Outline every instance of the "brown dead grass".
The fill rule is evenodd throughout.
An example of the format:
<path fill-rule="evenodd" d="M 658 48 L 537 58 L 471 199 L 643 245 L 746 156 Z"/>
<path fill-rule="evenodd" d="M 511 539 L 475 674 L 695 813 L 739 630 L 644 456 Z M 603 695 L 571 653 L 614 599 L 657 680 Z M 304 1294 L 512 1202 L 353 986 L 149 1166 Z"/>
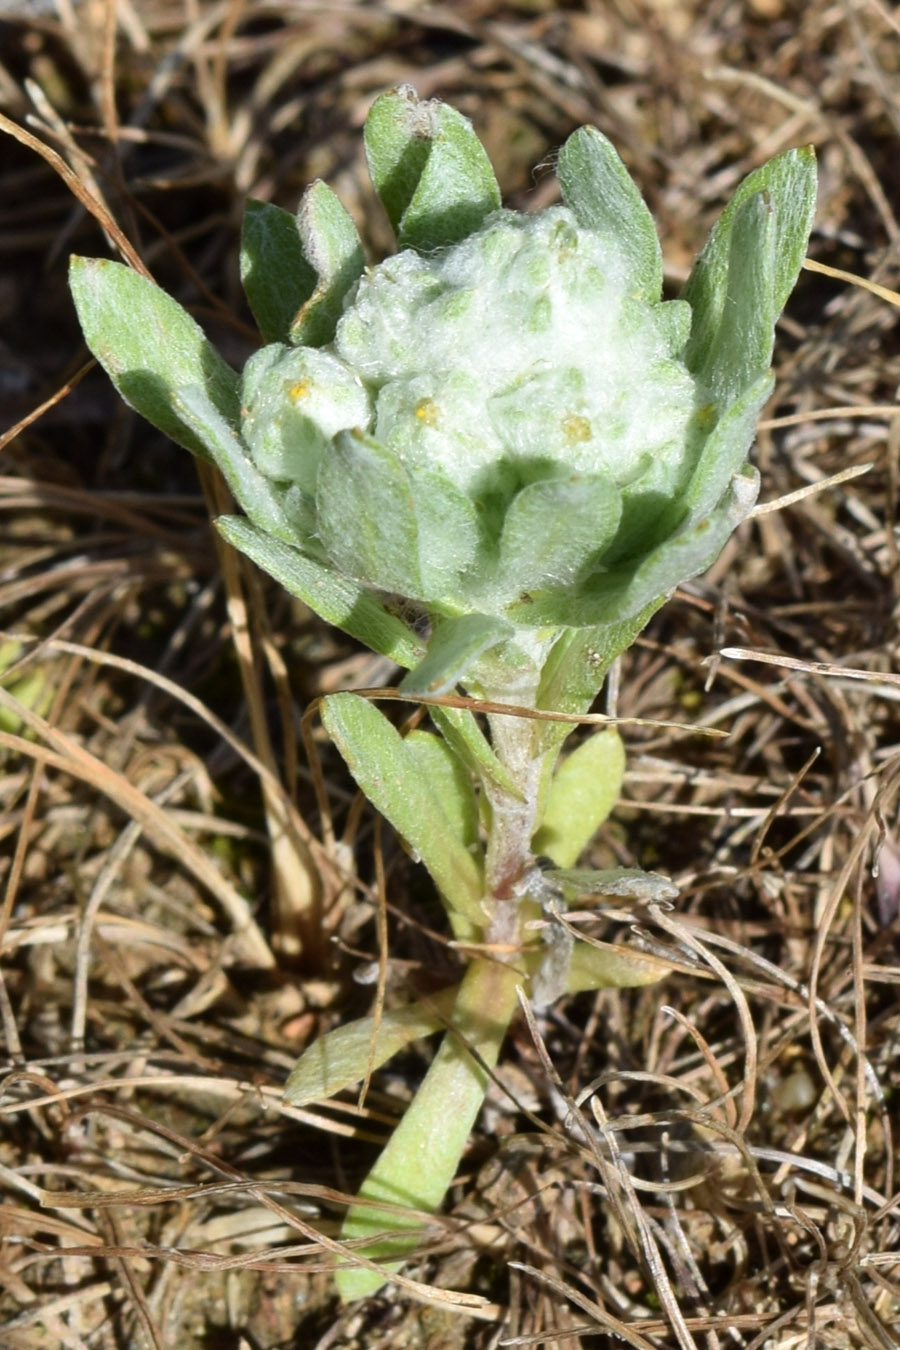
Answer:
<path fill-rule="evenodd" d="M 336 757 L 318 741 L 341 842 L 322 834 L 298 737 L 299 717 L 319 692 L 386 681 L 391 673 L 217 547 L 207 523 L 219 488 L 121 405 L 86 357 L 65 287 L 66 254 L 105 252 L 96 202 L 150 272 L 189 305 L 235 363 L 254 341 L 238 290 L 237 237 L 246 194 L 294 205 L 308 180 L 326 177 L 356 215 L 373 256 L 391 242 L 362 170 L 359 130 L 372 96 L 398 81 L 453 102 L 476 121 L 513 205 L 545 204 L 554 192 L 548 157 L 575 124 L 594 121 L 618 144 L 657 215 L 674 286 L 737 179 L 776 150 L 813 140 L 822 166 L 814 258 L 897 286 L 898 27 L 881 0 L 755 0 L 389 4 L 182 0 L 59 0 L 56 6 L 12 2 L 0 9 L 0 110 L 38 143 L 0 139 L 0 426 L 16 429 L 0 450 L 0 641 L 11 669 L 0 686 L 0 1017 L 6 1048 L 0 1115 L 0 1313 L 7 1347 L 479 1347 L 521 1345 L 769 1350 L 895 1347 L 900 1341 L 896 1112 L 900 1081 L 897 599 L 898 315 L 884 300 L 818 274 L 804 275 L 781 327 L 778 391 L 756 447 L 768 503 L 862 464 L 868 471 L 748 521 L 711 574 L 676 595 L 621 667 L 618 713 L 727 729 L 725 741 L 632 727 L 626 794 L 595 853 L 670 871 L 682 890 L 673 914 L 619 916 L 680 944 L 685 964 L 660 987 L 573 999 L 514 1032 L 446 1211 L 408 1274 L 434 1288 L 430 1305 L 412 1285 L 343 1311 L 330 1296 L 328 1270 L 341 1209 L 423 1070 L 418 1051 L 377 1075 L 363 1110 L 343 1101 L 302 1113 L 279 1101 L 287 1069 L 312 1036 L 369 1006 L 364 978 L 377 955 L 371 819 L 357 811 Z M 454 965 L 423 878 L 389 839 L 390 995 L 445 982 Z"/>

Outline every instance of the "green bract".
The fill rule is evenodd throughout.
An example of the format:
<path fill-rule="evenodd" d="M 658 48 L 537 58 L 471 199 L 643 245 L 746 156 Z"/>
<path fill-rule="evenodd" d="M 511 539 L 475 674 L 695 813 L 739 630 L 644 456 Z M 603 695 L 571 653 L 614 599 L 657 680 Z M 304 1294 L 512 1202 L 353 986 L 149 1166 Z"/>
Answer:
<path fill-rule="evenodd" d="M 265 343 L 238 375 L 221 359 L 188 313 L 150 282 L 114 262 L 73 259 L 72 289 L 88 343 L 127 401 L 169 436 L 219 467 L 243 513 L 218 520 L 220 533 L 322 616 L 408 670 L 402 687 L 412 697 L 461 687 L 485 700 L 487 734 L 469 710 L 432 705 L 432 725 L 404 735 L 368 698 L 338 692 L 322 700 L 322 722 L 359 785 L 431 874 L 466 966 L 459 983 L 422 1000 L 337 1029 L 304 1053 L 287 1086 L 288 1099 L 305 1104 L 354 1084 L 412 1040 L 448 1027 L 420 1088 L 351 1206 L 342 1230 L 363 1261 L 336 1274 L 346 1299 L 375 1290 L 415 1247 L 422 1216 L 439 1206 L 455 1172 L 522 991 L 539 1007 L 569 992 L 656 982 L 668 967 L 645 952 L 585 938 L 564 916 L 568 903 L 661 903 L 675 893 L 666 878 L 632 869 L 590 870 L 577 862 L 619 795 L 625 752 L 613 727 L 559 757 L 570 723 L 534 715 L 588 709 L 613 662 L 677 585 L 708 566 L 757 498 L 757 474 L 746 462 L 759 409 L 770 394 L 774 326 L 802 262 L 815 204 L 815 167 L 810 149 L 790 150 L 747 177 L 719 219 L 679 299 L 662 300 L 663 263 L 652 218 L 616 152 L 598 130 L 581 127 L 560 150 L 557 169 L 563 204 L 531 215 L 502 210 L 494 173 L 469 123 L 457 111 L 401 88 L 377 99 L 365 124 L 365 146 L 373 182 L 395 230 L 400 252 L 367 269 L 353 221 L 324 183 L 311 185 L 296 216 L 265 203 L 249 203 L 242 240 L 241 277 Z"/>

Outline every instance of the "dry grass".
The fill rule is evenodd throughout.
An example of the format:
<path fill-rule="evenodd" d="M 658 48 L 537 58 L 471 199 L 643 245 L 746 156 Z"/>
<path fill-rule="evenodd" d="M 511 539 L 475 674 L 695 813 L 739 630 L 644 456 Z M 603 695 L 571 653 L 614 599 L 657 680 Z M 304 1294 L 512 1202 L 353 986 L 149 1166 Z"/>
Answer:
<path fill-rule="evenodd" d="M 37 143 L 0 138 L 0 427 L 0 591 L 0 713 L 0 1018 L 6 1046 L 0 1117 L 0 1314 L 6 1347 L 486 1347 L 500 1345 L 798 1350 L 896 1346 L 900 1340 L 896 1111 L 900 1081 L 897 599 L 897 312 L 881 298 L 811 272 L 803 278 L 780 330 L 778 390 L 756 449 L 769 502 L 861 464 L 869 470 L 748 521 L 711 574 L 677 594 L 622 665 L 618 713 L 728 729 L 721 741 L 632 727 L 626 795 L 595 853 L 670 871 L 682 890 L 672 915 L 621 915 L 682 944 L 684 966 L 656 989 L 576 998 L 515 1029 L 449 1205 L 408 1274 L 435 1289 L 429 1305 L 413 1285 L 343 1311 L 332 1301 L 327 1270 L 342 1208 L 421 1073 L 424 1049 L 377 1075 L 364 1108 L 340 1101 L 306 1113 L 281 1105 L 281 1083 L 309 1039 L 369 1004 L 365 979 L 377 954 L 372 819 L 356 810 L 336 756 L 318 741 L 340 841 L 323 834 L 297 728 L 317 693 L 387 680 L 391 674 L 217 546 L 207 523 L 221 489 L 123 407 L 85 356 L 64 282 L 68 252 L 103 253 L 98 201 L 152 274 L 187 303 L 235 363 L 254 343 L 238 291 L 237 237 L 246 194 L 293 205 L 310 178 L 326 177 L 355 213 L 373 256 L 390 243 L 362 171 L 359 129 L 373 95 L 398 81 L 454 102 L 476 121 L 513 205 L 545 204 L 554 190 L 547 155 L 581 121 L 595 122 L 619 145 L 659 219 L 671 282 L 679 282 L 723 199 L 743 173 L 782 147 L 813 140 L 822 165 L 815 259 L 897 285 L 898 28 L 882 0 L 716 0 L 390 4 L 184 0 L 13 1 L 0 7 L 0 110 Z M 454 962 L 425 880 L 387 838 L 391 997 L 445 982 Z M 776 654 L 774 664 L 716 655 L 722 648 Z M 303 918 L 313 906 L 325 915 L 317 950 Z"/>

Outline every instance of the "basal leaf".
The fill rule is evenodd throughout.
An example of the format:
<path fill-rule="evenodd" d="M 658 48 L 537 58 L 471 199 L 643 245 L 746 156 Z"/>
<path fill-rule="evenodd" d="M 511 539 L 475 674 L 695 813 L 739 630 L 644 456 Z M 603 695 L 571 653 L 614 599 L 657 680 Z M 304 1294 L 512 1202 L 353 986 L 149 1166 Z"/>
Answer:
<path fill-rule="evenodd" d="M 566 990 L 570 994 L 591 990 L 638 987 L 657 982 L 668 974 L 671 968 L 663 959 L 647 954 L 634 952 L 616 945 L 593 941 L 577 941 L 571 954 Z"/>
<path fill-rule="evenodd" d="M 601 869 L 563 867 L 558 869 L 547 869 L 546 876 L 564 886 L 567 890 L 580 897 L 597 895 L 602 896 L 636 898 L 657 903 L 674 899 L 678 894 L 678 889 L 670 879 L 660 874 L 639 869 L 621 867 Z"/>
<path fill-rule="evenodd" d="M 480 842 L 478 807 L 469 773 L 445 740 L 433 732 L 417 729 L 408 733 L 404 739 L 405 751 L 410 758 L 415 772 L 423 782 L 427 782 L 435 796 L 440 802 L 450 827 L 452 837 L 460 840 L 471 855 L 481 866 L 482 850 Z"/>
<path fill-rule="evenodd" d="M 453 986 L 436 992 L 427 999 L 384 1012 L 376 1028 L 375 1019 L 370 1016 L 354 1020 L 316 1039 L 300 1057 L 286 1084 L 285 1099 L 293 1105 L 302 1106 L 327 1099 L 362 1081 L 368 1071 L 378 1068 L 407 1045 L 446 1027 L 458 993 L 458 986 Z"/>
<path fill-rule="evenodd" d="M 474 960 L 466 972 L 452 1017 L 453 1029 L 444 1038 L 421 1086 L 360 1189 L 359 1199 L 403 1207 L 427 1216 L 439 1207 L 452 1181 L 479 1109 L 508 1026 L 517 1005 L 516 986 L 521 976 L 501 963 Z M 337 1288 L 346 1302 L 375 1292 L 415 1246 L 422 1220 L 415 1215 L 356 1203 L 349 1210 L 340 1233 L 343 1240 L 374 1238 L 361 1249 L 370 1260 L 387 1263 L 382 1276 L 363 1266 L 341 1269 L 336 1274 Z"/>
<path fill-rule="evenodd" d="M 482 782 L 490 785 L 513 799 L 521 798 L 522 794 L 507 770 L 499 760 L 479 727 L 474 715 L 468 710 L 435 705 L 430 708 L 431 718 L 445 739 L 468 769 Z"/>

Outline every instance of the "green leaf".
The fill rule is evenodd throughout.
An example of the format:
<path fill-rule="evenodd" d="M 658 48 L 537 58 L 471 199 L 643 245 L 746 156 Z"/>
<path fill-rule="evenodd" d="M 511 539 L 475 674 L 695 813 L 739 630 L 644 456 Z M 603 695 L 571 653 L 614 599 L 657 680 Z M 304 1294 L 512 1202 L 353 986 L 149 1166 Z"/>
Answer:
<path fill-rule="evenodd" d="M 730 401 L 704 440 L 688 486 L 681 495 L 673 499 L 654 525 L 654 535 L 661 541 L 657 548 L 665 550 L 670 539 L 697 525 L 702 531 L 702 521 L 725 505 L 726 509 L 735 481 L 743 489 L 741 478 L 746 467 L 746 457 L 753 443 L 759 413 L 770 397 L 774 384 L 774 374 L 767 369 L 759 378 L 745 387 L 738 397 Z M 748 496 L 745 510 L 734 513 L 732 528 L 748 513 L 756 496 L 751 492 Z M 713 416 L 716 409 L 711 405 L 700 414 Z M 741 381 L 750 377 L 748 371 L 738 377 Z"/>
<path fill-rule="evenodd" d="M 547 869 L 544 876 L 557 882 L 577 896 L 602 896 L 635 898 L 656 903 L 675 899 L 678 895 L 678 889 L 670 879 L 661 874 L 632 868 L 582 869 L 564 867 Z"/>
<path fill-rule="evenodd" d="M 743 204 L 759 193 L 774 213 L 773 280 L 763 319 L 773 327 L 798 277 L 808 241 L 816 206 L 816 172 L 814 148 L 807 146 L 785 152 L 752 173 L 742 182 L 714 227 L 681 295 L 691 304 L 693 315 L 692 334 L 686 350 L 686 363 L 691 371 L 702 376 L 714 352 L 722 329 L 745 323 L 745 313 L 731 314 L 728 307 L 729 270 L 753 268 L 753 261 L 732 246 L 735 223 Z"/>
<path fill-rule="evenodd" d="M 699 520 L 687 522 L 682 528 L 637 560 L 614 567 L 571 594 L 559 596 L 545 592 L 523 597 L 517 604 L 508 606 L 506 613 L 513 622 L 524 624 L 567 624 L 579 628 L 606 625 L 625 633 L 628 618 L 656 609 L 680 584 L 707 569 L 717 558 L 736 527 L 748 514 L 757 498 L 759 475 L 748 466 L 746 471 L 734 475 L 721 500 L 709 514 Z"/>
<path fill-rule="evenodd" d="M 421 1086 L 359 1192 L 359 1198 L 403 1207 L 428 1214 L 439 1208 L 456 1172 L 511 1019 L 517 1007 L 516 986 L 523 979 L 519 973 L 499 963 L 475 960 L 466 971 L 452 1019 L 453 1029 L 444 1038 Z M 356 1204 L 349 1209 L 341 1233 L 342 1240 L 372 1238 L 361 1250 L 368 1259 L 387 1263 L 384 1277 L 360 1265 L 336 1271 L 336 1285 L 345 1302 L 374 1293 L 415 1247 L 422 1220 L 411 1214 Z"/>
<path fill-rule="evenodd" d="M 355 224 L 335 193 L 322 182 L 318 180 L 306 190 L 298 213 L 297 224 L 304 254 L 317 278 L 315 287 L 300 307 L 290 326 L 290 340 L 293 344 L 318 347 L 333 341 L 346 296 L 365 270 L 365 260 Z"/>
<path fill-rule="evenodd" d="M 410 1043 L 446 1028 L 458 993 L 458 986 L 452 986 L 404 1007 L 384 1012 L 376 1028 L 375 1017 L 367 1016 L 341 1026 L 314 1041 L 300 1057 L 287 1082 L 284 1095 L 286 1101 L 298 1107 L 325 1100 L 363 1080 L 368 1072 L 379 1067 Z"/>
<path fill-rule="evenodd" d="M 666 598 L 660 597 L 630 618 L 620 622 L 567 629 L 553 646 L 542 670 L 537 702 L 539 708 L 570 713 L 581 713 L 588 709 L 601 688 L 612 662 L 630 646 Z M 542 753 L 565 740 L 572 730 L 571 724 L 546 722 L 540 732 Z"/>
<path fill-rule="evenodd" d="M 611 543 L 620 522 L 622 507 L 621 494 L 610 478 L 573 475 L 570 479 L 553 479 L 534 482 L 519 490 L 507 510 L 500 542 L 500 572 L 504 588 L 515 593 L 552 585 L 554 594 L 559 590 L 565 595 L 590 567 L 591 563 Z"/>
<path fill-rule="evenodd" d="M 774 208 L 764 194 L 757 194 L 740 205 L 733 218 L 731 234 L 731 260 L 725 284 L 725 303 L 722 322 L 700 373 L 704 383 L 721 408 L 726 408 L 749 387 L 764 379 L 770 367 L 774 343 L 774 305 L 776 226 Z"/>
<path fill-rule="evenodd" d="M 450 691 L 458 684 L 472 659 L 511 636 L 514 631 L 512 626 L 497 618 L 475 612 L 440 621 L 430 638 L 425 659 L 402 680 L 401 689 L 410 694 L 442 694 Z"/>
<path fill-rule="evenodd" d="M 550 785 L 545 808 L 533 844 L 533 852 L 549 857 L 562 868 L 570 868 L 618 801 L 625 768 L 624 746 L 615 728 L 609 728 L 593 735 L 579 745 L 558 767 Z"/>
<path fill-rule="evenodd" d="M 662 538 L 681 521 L 698 521 L 713 511 L 721 500 L 733 475 L 740 472 L 752 445 L 759 414 L 771 395 L 774 384 L 774 375 L 767 371 L 728 406 L 706 439 L 686 491 L 681 498 L 673 503 L 669 513 L 661 518 L 657 530 Z"/>
<path fill-rule="evenodd" d="M 292 539 L 294 531 L 285 510 L 284 497 L 276 485 L 259 472 L 249 457 L 242 442 L 225 418 L 221 416 L 202 387 L 196 385 L 176 390 L 173 397 L 173 406 L 185 424 L 204 445 L 222 473 L 234 496 L 254 524 L 281 539 Z"/>
<path fill-rule="evenodd" d="M 313 293 L 317 282 L 316 272 L 304 256 L 297 218 L 292 214 L 273 204 L 250 199 L 246 203 L 241 236 L 240 265 L 241 280 L 255 319 L 266 342 L 286 342 L 297 312 Z"/>
<path fill-rule="evenodd" d="M 316 493 L 317 530 L 328 556 L 342 572 L 386 591 L 426 601 L 451 595 L 457 579 L 457 569 L 464 571 L 477 549 L 478 528 L 473 506 L 445 476 L 407 468 L 400 454 L 356 428 L 338 435 L 319 465 Z"/>
<path fill-rule="evenodd" d="M 234 429 L 239 421 L 238 379 L 187 312 L 158 286 L 122 264 L 107 260 L 72 257 L 70 264 L 70 287 L 87 344 L 125 401 L 167 436 L 203 459 L 211 458 L 206 444 L 183 419 L 175 405 L 177 389 L 196 385 L 202 387 L 217 413 Z"/>
<path fill-rule="evenodd" d="M 469 121 L 454 109 L 439 103 L 435 111 L 435 123 L 431 152 L 414 194 L 402 218 L 398 239 L 399 247 L 412 247 L 421 253 L 458 242 L 478 230 L 488 215 L 500 206 L 500 192 L 490 162 Z"/>
<path fill-rule="evenodd" d="M 23 644 L 14 640 L 0 641 L 0 689 L 5 690 L 20 707 L 45 715 L 53 701 L 54 685 L 44 664 L 26 667 L 24 674 L 6 673 L 13 668 L 21 669 L 19 664 L 24 652 Z M 16 735 L 22 730 L 23 720 L 11 706 L 0 706 L 0 730 Z M 5 759 L 5 752 L 0 750 L 0 763 Z M 26 735 L 30 737 L 32 733 L 26 730 Z"/>
<path fill-rule="evenodd" d="M 670 965 L 658 957 L 630 951 L 616 945 L 593 941 L 576 941 L 571 954 L 565 992 L 570 994 L 607 988 L 620 988 L 639 987 L 658 981 L 671 971 Z"/>
<path fill-rule="evenodd" d="M 447 905 L 480 928 L 484 923 L 482 872 L 463 839 L 455 834 L 442 801 L 430 782 L 421 780 L 417 752 L 410 752 L 397 730 L 371 702 L 354 694 L 342 693 L 325 697 L 322 706 L 322 721 L 363 792 L 402 837 L 431 874 Z"/>
<path fill-rule="evenodd" d="M 457 242 L 478 229 L 488 214 L 500 206 L 500 193 L 490 162 L 469 121 L 456 110 L 436 100 L 420 102 L 411 88 L 404 86 L 378 97 L 366 120 L 364 136 L 370 175 L 401 245 L 425 252 Z"/>
<path fill-rule="evenodd" d="M 221 535 L 324 619 L 405 668 L 413 667 L 423 656 L 423 648 L 418 638 L 397 616 L 389 612 L 374 593 L 336 573 L 334 569 L 309 557 L 293 547 L 274 538 L 241 516 L 219 517 L 215 524 Z"/>
<path fill-rule="evenodd" d="M 692 323 L 692 315 L 690 307 L 684 300 L 679 299 L 668 301 L 661 301 L 653 306 L 651 313 L 654 324 L 659 334 L 663 337 L 670 355 L 678 361 L 682 360 L 685 347 L 690 335 Z"/>
<path fill-rule="evenodd" d="M 474 715 L 467 710 L 433 705 L 429 709 L 431 718 L 447 742 L 466 766 L 481 782 L 514 799 L 522 800 L 522 792 L 496 755 L 480 729 Z"/>
<path fill-rule="evenodd" d="M 271 204 L 249 200 L 245 213 L 241 250 L 241 277 L 252 311 L 267 342 L 287 342 L 318 348 L 333 340 L 345 297 L 365 269 L 365 261 L 357 230 L 350 215 L 330 188 L 319 180 L 307 189 L 296 217 Z"/>
<path fill-rule="evenodd" d="M 476 510 L 471 499 L 442 472 L 428 470 L 418 466 L 410 468 L 409 474 L 416 521 L 421 584 L 420 599 L 444 599 L 455 593 L 459 581 L 476 562 L 481 542 L 481 532 Z"/>
<path fill-rule="evenodd" d="M 412 198 L 431 151 L 432 118 L 429 104 L 420 103 L 414 90 L 407 85 L 378 96 L 367 115 L 364 130 L 365 151 L 371 179 L 396 235 L 399 231 L 400 222 Z"/>
<path fill-rule="evenodd" d="M 614 147 L 600 131 L 590 126 L 583 126 L 571 135 L 558 154 L 557 173 L 563 198 L 583 226 L 614 240 L 627 257 L 634 277 L 641 284 L 638 294 L 650 301 L 658 300 L 662 290 L 663 276 L 662 254 L 653 219 L 639 191 Z"/>
<path fill-rule="evenodd" d="M 348 576 L 409 597 L 421 596 L 419 549 L 414 496 L 408 474 L 398 457 L 367 435 L 356 432 L 339 434 L 329 454 L 323 458 L 319 471 L 316 500 L 317 518 L 323 545 L 337 568 Z"/>
<path fill-rule="evenodd" d="M 461 841 L 469 853 L 479 863 L 479 869 L 483 868 L 483 850 L 480 842 L 478 805 L 473 789 L 471 778 L 464 765 L 446 742 L 433 732 L 417 729 L 408 733 L 404 740 L 405 750 L 422 781 L 429 784 L 449 823 L 451 836 Z"/>
<path fill-rule="evenodd" d="M 703 517 L 689 521 L 683 528 L 648 553 L 632 571 L 612 572 L 606 580 L 608 588 L 595 612 L 601 617 L 638 611 L 656 599 L 667 598 L 678 585 L 706 570 L 718 557 L 737 525 L 747 517 L 758 496 L 760 474 L 748 464 L 742 471 L 732 475 L 730 484 L 719 503 Z"/>

